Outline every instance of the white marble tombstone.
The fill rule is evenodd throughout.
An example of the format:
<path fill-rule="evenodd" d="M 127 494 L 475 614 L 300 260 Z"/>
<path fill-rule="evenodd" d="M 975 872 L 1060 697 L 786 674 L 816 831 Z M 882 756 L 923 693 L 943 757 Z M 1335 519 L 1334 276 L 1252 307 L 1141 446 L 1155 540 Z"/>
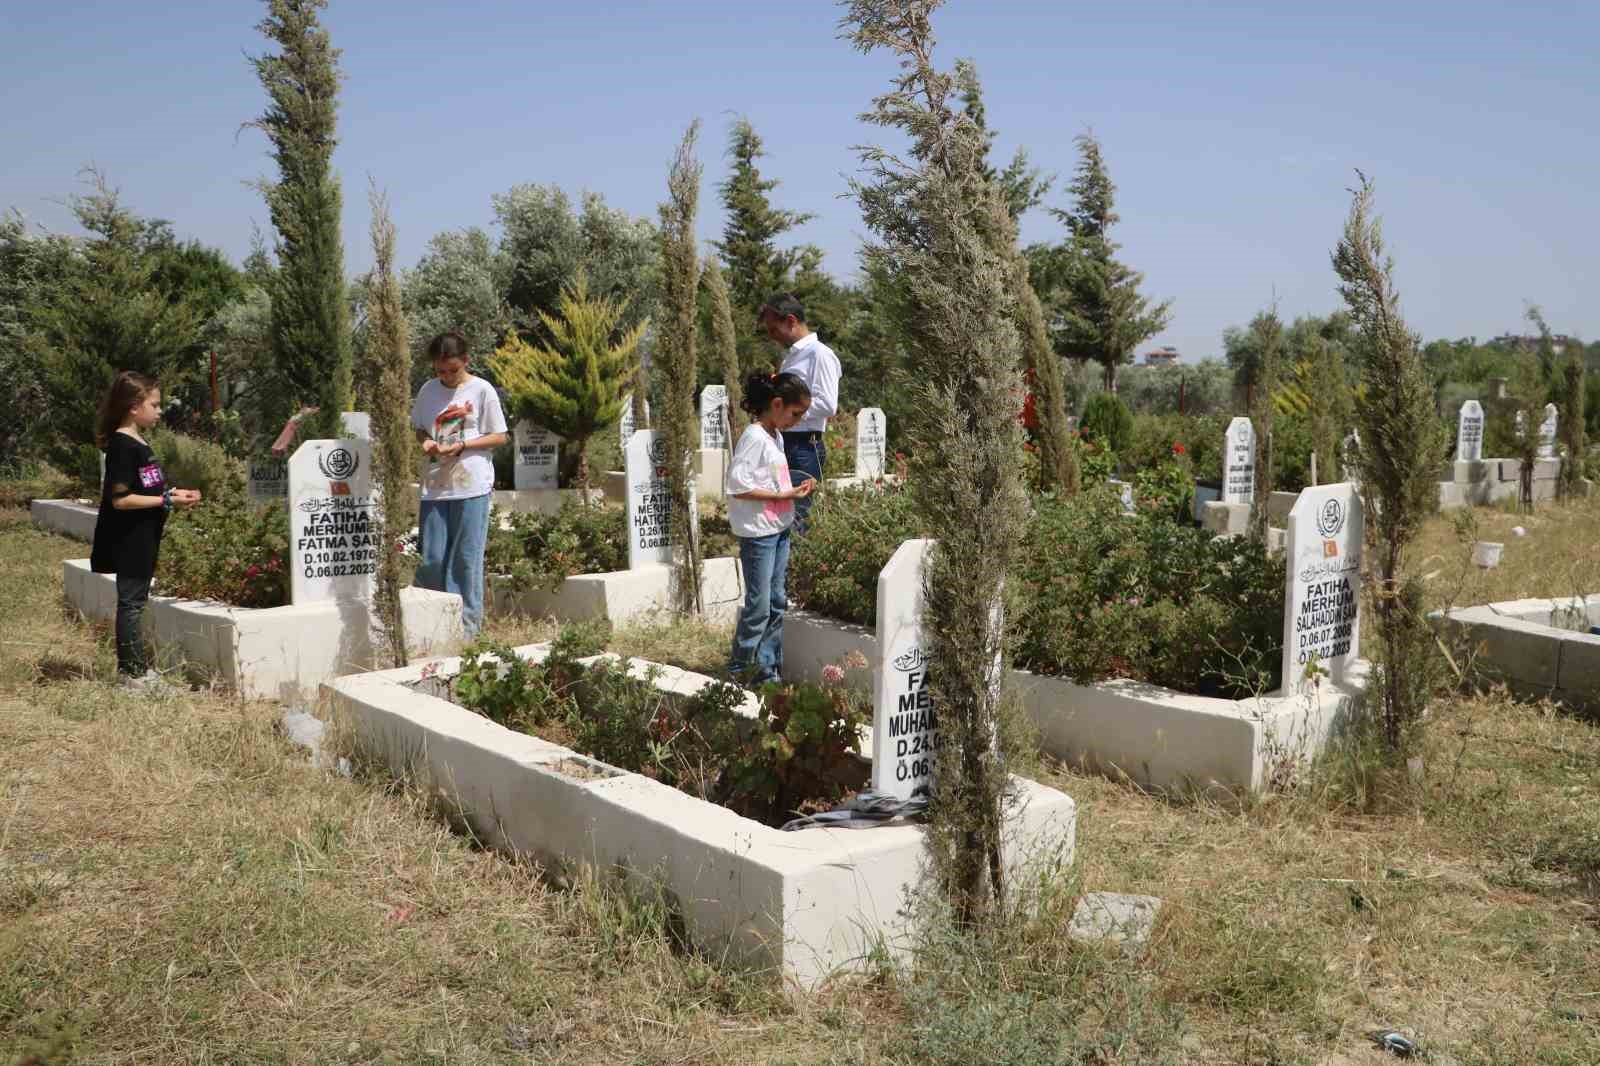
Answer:
<path fill-rule="evenodd" d="M 371 444 L 366 440 L 349 438 L 338 440 L 304 441 L 289 460 L 291 600 L 295 605 L 332 600 L 371 600 L 380 541 L 376 529 L 377 487 L 372 478 Z"/>
<path fill-rule="evenodd" d="M 288 456 L 268 453 L 253 457 L 247 461 L 247 494 L 252 503 L 269 503 L 276 500 L 287 500 L 289 495 Z M 341 427 L 346 438 L 352 438 L 371 441 L 370 414 L 366 412 L 343 412 L 341 416 Z"/>
<path fill-rule="evenodd" d="M 514 431 L 514 489 L 519 492 L 558 488 L 561 437 L 551 431 L 524 419 L 517 422 Z"/>
<path fill-rule="evenodd" d="M 730 423 L 727 409 L 728 395 L 724 385 L 708 385 L 702 390 L 699 402 L 700 446 L 701 450 L 721 450 L 730 446 L 728 427 Z"/>
<path fill-rule="evenodd" d="M 1558 409 L 1554 403 L 1548 403 L 1544 409 L 1544 417 L 1539 430 L 1539 439 L 1537 456 L 1541 459 L 1550 459 L 1555 457 L 1555 448 L 1559 417 Z"/>
<path fill-rule="evenodd" d="M 1241 416 L 1231 420 L 1225 434 L 1224 450 L 1222 502 L 1228 504 L 1253 504 L 1255 487 L 1255 435 L 1253 426 L 1249 419 Z"/>
<path fill-rule="evenodd" d="M 626 505 L 629 535 L 629 569 L 637 569 L 649 565 L 670 563 L 672 559 L 671 503 L 664 441 L 656 431 L 642 430 L 630 436 L 625 449 Z"/>
<path fill-rule="evenodd" d="M 932 781 L 934 753 L 938 745 L 938 725 L 929 687 L 930 670 L 934 667 L 926 655 L 922 626 L 923 567 L 936 542 L 927 538 L 903 542 L 880 573 L 877 588 L 877 644 L 879 651 L 873 729 L 872 788 L 905 800 L 927 792 Z"/>
<path fill-rule="evenodd" d="M 1314 663 L 1337 681 L 1342 680 L 1350 664 L 1359 656 L 1359 619 L 1361 599 L 1362 502 L 1353 485 L 1347 482 L 1304 489 L 1286 519 L 1286 590 L 1282 660 L 1283 694 L 1294 695 L 1309 685 L 1307 666 Z"/>
<path fill-rule="evenodd" d="M 876 480 L 882 478 L 886 471 L 886 418 L 882 409 L 871 407 L 859 410 L 857 418 L 855 477 Z"/>
<path fill-rule="evenodd" d="M 1468 400 L 1462 404 L 1458 417 L 1458 437 L 1456 458 L 1458 462 L 1480 462 L 1482 458 L 1482 451 L 1484 427 L 1484 413 L 1478 400 Z"/>

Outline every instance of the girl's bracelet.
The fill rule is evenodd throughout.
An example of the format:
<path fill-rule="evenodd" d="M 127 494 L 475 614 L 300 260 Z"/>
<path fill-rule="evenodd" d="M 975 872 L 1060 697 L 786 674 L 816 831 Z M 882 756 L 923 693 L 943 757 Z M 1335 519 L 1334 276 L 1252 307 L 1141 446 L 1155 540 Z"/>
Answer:
<path fill-rule="evenodd" d="M 173 509 L 172 496 L 172 490 L 169 488 L 163 491 L 161 498 L 163 509 L 169 512 Z"/>

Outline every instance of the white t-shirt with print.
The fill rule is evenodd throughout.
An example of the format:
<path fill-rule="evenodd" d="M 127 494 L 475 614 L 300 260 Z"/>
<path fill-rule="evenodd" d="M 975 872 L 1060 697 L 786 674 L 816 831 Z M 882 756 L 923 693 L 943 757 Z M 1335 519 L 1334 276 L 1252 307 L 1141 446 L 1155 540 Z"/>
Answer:
<path fill-rule="evenodd" d="M 790 489 L 792 485 L 781 433 L 769 433 L 758 424 L 753 423 L 743 432 L 733 453 L 726 481 L 729 521 L 734 535 L 743 538 L 759 538 L 782 532 L 793 523 L 795 506 L 793 500 L 737 499 L 735 495 L 756 489 L 778 491 Z"/>
<path fill-rule="evenodd" d="M 464 443 L 485 435 L 507 432 L 507 425 L 497 393 L 489 382 L 474 376 L 469 376 L 460 386 L 451 390 L 434 377 L 421 387 L 413 404 L 411 418 L 413 427 L 428 434 L 441 445 Z M 494 472 L 491 451 L 472 448 L 450 458 L 431 458 L 420 483 L 424 500 L 439 501 L 471 498 L 493 492 Z"/>

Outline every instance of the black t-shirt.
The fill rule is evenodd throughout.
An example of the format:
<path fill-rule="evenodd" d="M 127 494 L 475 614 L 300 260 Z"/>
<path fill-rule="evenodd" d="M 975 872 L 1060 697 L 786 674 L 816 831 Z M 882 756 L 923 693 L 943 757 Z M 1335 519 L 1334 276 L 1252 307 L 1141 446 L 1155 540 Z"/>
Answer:
<path fill-rule="evenodd" d="M 160 496 L 168 487 L 154 451 L 145 443 L 121 431 L 112 434 L 105 450 L 106 461 L 100 506 L 91 553 L 91 569 L 98 573 L 115 573 L 122 577 L 145 578 L 153 576 L 167 512 L 163 507 L 117 510 L 112 505 L 113 500 L 128 494 Z"/>

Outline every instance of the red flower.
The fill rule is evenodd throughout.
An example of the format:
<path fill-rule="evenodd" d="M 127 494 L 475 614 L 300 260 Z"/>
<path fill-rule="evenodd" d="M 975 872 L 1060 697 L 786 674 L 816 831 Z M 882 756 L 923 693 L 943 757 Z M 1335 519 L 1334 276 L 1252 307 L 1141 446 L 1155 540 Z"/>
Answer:
<path fill-rule="evenodd" d="M 1181 442 L 1175 442 L 1172 447 L 1173 453 L 1179 455 L 1185 454 L 1186 449 Z"/>

